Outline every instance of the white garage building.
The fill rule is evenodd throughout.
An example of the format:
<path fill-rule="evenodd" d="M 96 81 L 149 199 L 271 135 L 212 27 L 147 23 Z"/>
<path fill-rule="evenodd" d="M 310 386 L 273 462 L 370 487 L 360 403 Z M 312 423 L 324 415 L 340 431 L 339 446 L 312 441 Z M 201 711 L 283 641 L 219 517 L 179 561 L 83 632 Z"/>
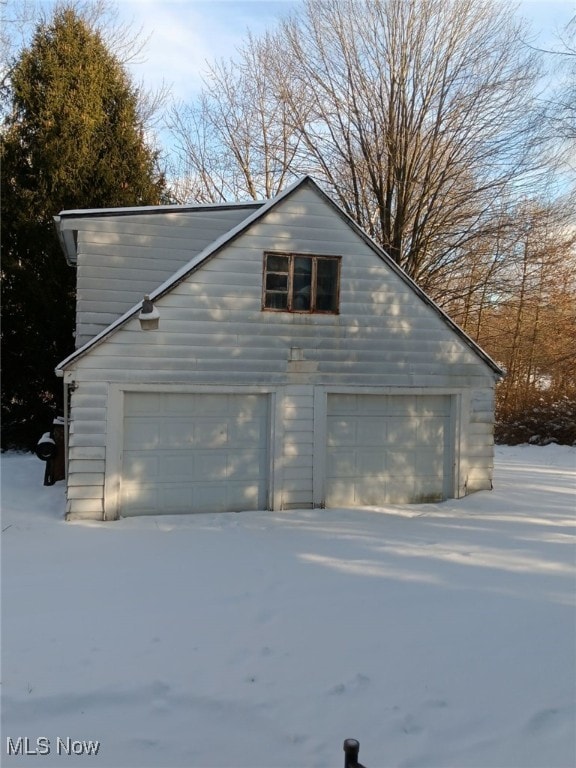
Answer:
<path fill-rule="evenodd" d="M 502 370 L 440 310 L 308 176 L 270 201 L 230 205 L 63 211 L 55 220 L 67 260 L 78 268 L 77 349 L 56 368 L 63 378 L 68 406 L 67 491 L 69 518 L 113 519 L 130 515 L 374 505 L 443 500 L 492 487 L 494 389 Z"/>

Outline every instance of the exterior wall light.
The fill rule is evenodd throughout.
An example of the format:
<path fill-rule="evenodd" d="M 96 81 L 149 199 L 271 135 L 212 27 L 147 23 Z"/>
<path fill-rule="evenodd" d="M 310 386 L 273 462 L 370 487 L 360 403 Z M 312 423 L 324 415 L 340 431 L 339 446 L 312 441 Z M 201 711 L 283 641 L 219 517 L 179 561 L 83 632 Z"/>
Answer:
<path fill-rule="evenodd" d="M 140 324 L 142 330 L 154 330 L 158 328 L 160 315 L 153 303 L 148 295 L 145 295 L 142 303 L 142 307 L 138 317 Z"/>

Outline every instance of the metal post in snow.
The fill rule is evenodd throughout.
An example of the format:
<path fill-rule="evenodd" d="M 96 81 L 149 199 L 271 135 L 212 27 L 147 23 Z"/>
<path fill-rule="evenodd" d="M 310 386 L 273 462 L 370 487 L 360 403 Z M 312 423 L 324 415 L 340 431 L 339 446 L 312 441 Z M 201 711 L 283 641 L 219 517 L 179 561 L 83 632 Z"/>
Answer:
<path fill-rule="evenodd" d="M 345 754 L 345 759 L 344 768 L 364 768 L 358 761 L 360 743 L 355 739 L 346 739 L 344 742 L 343 747 Z"/>

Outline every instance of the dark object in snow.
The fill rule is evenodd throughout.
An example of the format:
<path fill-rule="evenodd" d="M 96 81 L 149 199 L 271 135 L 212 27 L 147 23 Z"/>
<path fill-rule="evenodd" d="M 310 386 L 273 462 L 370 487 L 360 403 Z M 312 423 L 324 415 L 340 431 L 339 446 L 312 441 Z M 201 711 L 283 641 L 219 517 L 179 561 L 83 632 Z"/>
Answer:
<path fill-rule="evenodd" d="M 51 432 L 44 433 L 38 442 L 35 450 L 37 457 L 46 462 L 46 466 L 44 476 L 44 486 L 53 485 L 56 481 L 65 479 L 64 440 L 64 423 L 59 419 L 55 419 L 53 423 Z"/>
<path fill-rule="evenodd" d="M 360 743 L 355 739 L 346 739 L 344 742 L 343 747 L 345 754 L 345 759 L 344 768 L 365 768 L 358 761 Z"/>
<path fill-rule="evenodd" d="M 38 442 L 35 451 L 38 458 L 44 461 L 47 461 L 53 457 L 56 451 L 56 444 L 49 432 L 45 432 Z"/>

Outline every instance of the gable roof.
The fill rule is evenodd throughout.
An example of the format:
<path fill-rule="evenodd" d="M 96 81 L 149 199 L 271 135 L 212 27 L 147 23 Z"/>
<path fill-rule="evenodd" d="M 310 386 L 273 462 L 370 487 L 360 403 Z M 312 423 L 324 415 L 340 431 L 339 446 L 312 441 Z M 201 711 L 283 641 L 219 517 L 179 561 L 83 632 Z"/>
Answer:
<path fill-rule="evenodd" d="M 270 211 L 292 195 L 300 188 L 307 186 L 322 198 L 370 248 L 379 258 L 429 306 L 438 314 L 441 318 L 481 360 L 500 378 L 505 372 L 420 288 L 356 222 L 322 190 L 310 176 L 305 176 L 274 197 L 262 203 L 249 215 L 237 225 L 219 237 L 148 295 L 151 301 L 156 301 L 169 292 L 216 254 L 235 240 Z M 140 312 L 143 302 L 140 301 L 89 341 L 58 364 L 55 370 L 57 376 L 63 376 L 64 371 L 69 365 L 85 355 L 93 348 L 100 344 Z M 132 215 L 143 212 L 141 208 L 123 210 Z M 170 206 L 153 207 L 155 212 L 165 212 Z M 98 211 L 88 211 L 87 215 L 97 215 Z M 78 211 L 73 213 L 77 216 L 82 216 L 84 212 Z"/>

